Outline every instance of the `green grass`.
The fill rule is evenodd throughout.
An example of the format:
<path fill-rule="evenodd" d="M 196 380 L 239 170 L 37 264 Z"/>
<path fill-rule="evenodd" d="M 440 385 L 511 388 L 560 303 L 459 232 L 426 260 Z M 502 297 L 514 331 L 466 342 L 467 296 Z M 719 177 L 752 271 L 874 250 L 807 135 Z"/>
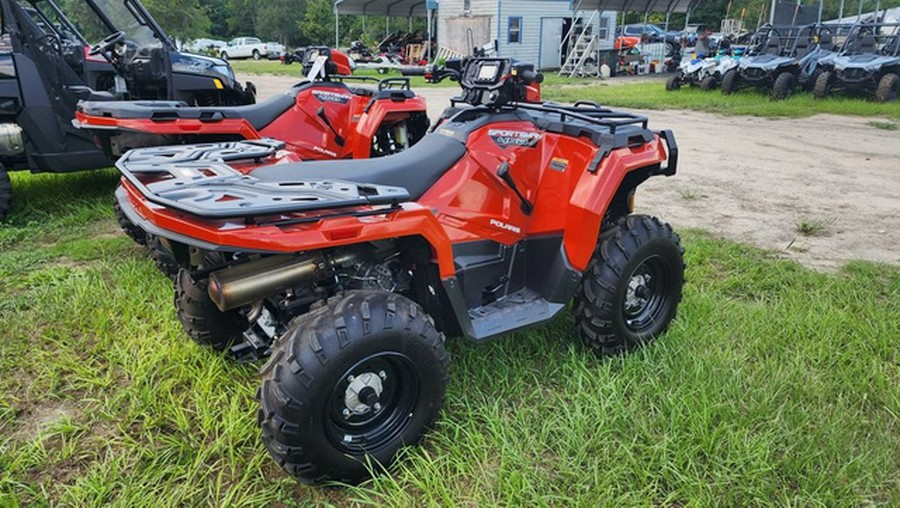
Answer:
<path fill-rule="evenodd" d="M 750 89 L 726 96 L 719 91 L 705 92 L 695 88 L 685 88 L 671 92 L 665 91 L 663 82 L 653 82 L 614 86 L 599 83 L 588 86 L 544 87 L 542 91 L 545 99 L 567 102 L 590 100 L 606 105 L 642 109 L 685 109 L 730 115 L 748 115 L 766 117 L 806 117 L 816 114 L 829 114 L 888 118 L 900 121 L 900 107 L 895 103 L 879 103 L 852 96 L 838 96 L 816 101 L 810 93 L 800 93 L 783 101 L 772 101 L 767 94 Z"/>
<path fill-rule="evenodd" d="M 284 65 L 277 61 L 232 60 L 230 63 L 236 73 L 256 75 L 270 75 L 296 77 L 299 79 L 302 75 L 301 67 L 296 64 Z M 597 82 L 594 78 L 567 78 L 559 77 L 555 72 L 550 72 L 545 75 L 544 86 L 569 85 L 579 84 L 584 85 L 593 84 Z M 400 71 L 390 70 L 388 74 L 379 74 L 375 69 L 367 69 L 359 68 L 353 72 L 355 76 L 364 76 L 380 78 L 391 77 L 401 77 Z M 423 77 L 411 77 L 411 85 L 415 87 L 447 87 L 454 88 L 460 86 L 455 82 L 446 80 L 438 84 L 432 84 L 426 83 Z"/>
<path fill-rule="evenodd" d="M 894 131 L 900 129 L 900 124 L 892 122 L 886 121 L 869 121 L 867 124 L 878 129 L 890 131 Z"/>
<path fill-rule="evenodd" d="M 805 218 L 797 221 L 795 228 L 798 232 L 806 236 L 820 236 L 826 233 L 828 229 L 828 224 L 825 220 L 817 219 L 811 219 Z"/>
<path fill-rule="evenodd" d="M 157 272 L 143 252 L 117 231 L 110 206 L 115 174 L 98 172 L 61 176 L 13 175 L 17 202 L 0 233 L 0 506 L 201 506 L 365 504 L 412 506 L 436 505 L 683 506 L 897 506 L 900 502 L 900 268 L 854 262 L 835 275 L 816 273 L 762 251 L 720 240 L 698 231 L 683 231 L 689 265 L 684 300 L 670 333 L 650 347 L 624 357 L 599 361 L 579 345 L 570 313 L 547 326 L 479 346 L 450 340 L 452 380 L 444 412 L 423 446 L 408 450 L 394 473 L 353 489 L 306 488 L 285 477 L 264 452 L 254 423 L 256 366 L 237 365 L 192 345 L 180 330 L 173 313 L 171 283 Z"/>
<path fill-rule="evenodd" d="M 675 92 L 665 92 L 663 80 L 630 84 L 611 85 L 592 78 L 564 78 L 551 71 L 546 73 L 542 89 L 543 99 L 561 102 L 588 100 L 611 106 L 641 109 L 685 109 L 732 115 L 747 115 L 765 117 L 785 117 L 800 118 L 822 113 L 840 115 L 877 117 L 900 120 L 900 107 L 895 103 L 879 103 L 852 96 L 837 96 L 818 101 L 809 93 L 800 93 L 784 101 L 774 101 L 765 93 L 750 89 L 726 96 L 718 90 L 704 92 L 696 88 L 685 87 Z M 231 62 L 236 73 L 301 77 L 300 65 L 285 66 L 276 61 L 237 60 Z M 425 83 L 423 77 L 413 77 L 411 83 L 413 87 L 458 87 L 457 83 L 448 80 L 436 85 Z M 399 77 L 399 73 L 395 71 L 380 76 L 375 70 L 359 69 L 354 74 L 358 76 L 385 77 Z M 895 130 L 898 124 L 889 121 L 872 121 L 868 124 L 880 129 Z"/>

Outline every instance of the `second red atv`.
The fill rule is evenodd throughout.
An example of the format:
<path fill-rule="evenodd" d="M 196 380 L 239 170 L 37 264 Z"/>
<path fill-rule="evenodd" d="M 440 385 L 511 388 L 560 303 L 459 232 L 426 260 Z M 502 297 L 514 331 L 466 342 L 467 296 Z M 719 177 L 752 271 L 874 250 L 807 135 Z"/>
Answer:
<path fill-rule="evenodd" d="M 623 352 L 661 336 L 674 318 L 682 293 L 684 265 L 679 235 L 657 218 L 632 213 L 636 187 L 652 176 L 676 174 L 678 150 L 672 132 L 649 130 L 647 118 L 583 103 L 572 106 L 526 103 L 528 86 L 542 79 L 531 66 L 500 58 L 474 58 L 450 75 L 460 79 L 466 104 L 410 150 L 380 159 L 277 164 L 278 144 L 260 142 L 131 151 L 117 163 L 124 180 L 116 198 L 127 217 L 150 233 L 160 236 L 181 265 L 174 296 L 178 318 L 192 339 L 212 349 L 272 355 L 262 372 L 257 418 L 267 450 L 286 472 L 304 482 L 360 482 L 381 465 L 388 465 L 402 447 L 416 443 L 438 415 L 448 382 L 445 336 L 461 336 L 479 342 L 549 321 L 570 306 L 580 338 L 599 356 Z"/>
<path fill-rule="evenodd" d="M 91 130 L 109 157 L 117 157 L 134 148 L 190 143 L 213 142 L 274 138 L 284 142 L 284 148 L 298 160 L 361 158 L 375 157 L 396 153 L 410 147 L 425 135 L 429 126 L 425 100 L 412 92 L 407 78 L 378 79 L 352 76 L 352 62 L 344 53 L 324 47 L 306 49 L 309 79 L 272 98 L 254 105 L 233 107 L 199 107 L 176 101 L 83 101 L 78 104 L 74 124 L 81 129 Z M 347 85 L 354 82 L 362 83 L 374 81 L 375 87 Z"/>

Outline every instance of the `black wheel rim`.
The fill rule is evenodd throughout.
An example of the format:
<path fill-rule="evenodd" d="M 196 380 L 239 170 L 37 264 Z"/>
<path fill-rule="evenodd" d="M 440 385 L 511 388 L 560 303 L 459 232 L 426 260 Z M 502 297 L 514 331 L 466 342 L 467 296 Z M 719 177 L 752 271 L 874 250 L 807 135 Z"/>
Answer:
<path fill-rule="evenodd" d="M 407 427 L 413 415 L 419 392 L 420 374 L 411 360 L 407 356 L 397 352 L 381 352 L 363 358 L 344 373 L 333 388 L 325 417 L 326 433 L 336 448 L 351 455 L 359 455 L 375 451 L 396 439 Z M 357 398 L 352 398 L 351 392 L 357 393 Z M 351 401 L 348 405 L 348 396 Z"/>
<path fill-rule="evenodd" d="M 624 323 L 631 330 L 636 333 L 647 333 L 659 322 L 663 320 L 669 300 L 669 270 L 668 263 L 660 256 L 651 256 L 641 262 L 625 280 L 626 284 L 622 304 Z"/>

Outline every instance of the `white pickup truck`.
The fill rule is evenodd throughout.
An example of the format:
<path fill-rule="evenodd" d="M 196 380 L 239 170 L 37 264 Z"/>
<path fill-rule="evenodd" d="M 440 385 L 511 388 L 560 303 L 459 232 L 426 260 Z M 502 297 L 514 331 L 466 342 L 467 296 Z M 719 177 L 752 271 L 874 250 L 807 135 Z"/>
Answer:
<path fill-rule="evenodd" d="M 240 37 L 232 40 L 224 47 L 220 49 L 220 56 L 223 60 L 245 58 L 251 58 L 258 60 L 267 56 L 269 52 L 269 47 L 258 38 L 254 37 Z"/>

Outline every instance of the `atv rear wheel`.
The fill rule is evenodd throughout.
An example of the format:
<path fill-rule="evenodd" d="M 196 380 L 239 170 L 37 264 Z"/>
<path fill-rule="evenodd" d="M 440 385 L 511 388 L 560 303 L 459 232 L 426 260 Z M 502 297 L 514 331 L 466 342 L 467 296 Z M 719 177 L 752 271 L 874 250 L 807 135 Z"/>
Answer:
<path fill-rule="evenodd" d="M 449 356 L 444 347 L 442 334 L 435 329 L 433 321 L 418 304 L 400 295 L 381 291 L 349 291 L 329 299 L 326 305 L 294 320 L 274 347 L 272 357 L 262 370 L 262 384 L 256 396 L 260 406 L 257 415 L 263 441 L 269 453 L 287 473 L 304 483 L 340 482 L 357 483 L 390 464 L 401 447 L 417 443 L 436 418 L 443 403 L 448 378 L 447 367 Z"/>
<path fill-rule="evenodd" d="M 705 91 L 709 91 L 715 88 L 717 80 L 716 80 L 715 76 L 706 76 L 701 82 L 699 86 L 701 90 Z"/>
<path fill-rule="evenodd" d="M 7 170 L 0 164 L 0 220 L 3 220 L 11 207 L 12 201 L 12 185 Z"/>
<path fill-rule="evenodd" d="M 796 84 L 796 80 L 793 74 L 789 72 L 782 72 L 775 79 L 771 93 L 771 97 L 776 100 L 785 100 L 793 94 Z"/>
<path fill-rule="evenodd" d="M 649 342 L 664 333 L 675 316 L 681 298 L 684 279 L 683 251 L 679 237 L 670 226 L 653 217 L 637 215 L 620 218 L 613 227 L 601 234 L 598 247 L 576 292 L 574 303 L 575 319 L 584 343 L 600 356 L 617 354 Z"/>
<path fill-rule="evenodd" d="M 122 231 L 138 245 L 147 245 L 147 236 L 146 232 L 135 224 L 126 216 L 117 200 L 115 200 L 114 207 L 115 217 Z"/>
<path fill-rule="evenodd" d="M 208 278 L 196 282 L 187 270 L 181 269 L 177 274 L 175 281 L 175 304 L 177 316 L 183 328 L 190 338 L 202 346 L 218 351 L 224 351 L 243 339 L 243 332 L 250 326 L 245 317 L 236 311 L 222 312 L 217 308 L 208 295 Z"/>
<path fill-rule="evenodd" d="M 824 71 L 817 76 L 814 86 L 813 91 L 814 98 L 819 99 L 824 99 L 831 93 L 833 74 L 829 71 Z"/>
<path fill-rule="evenodd" d="M 893 73 L 887 73 L 882 76 L 878 84 L 875 95 L 877 101 L 882 102 L 888 102 L 896 99 L 900 90 L 900 76 Z"/>
<path fill-rule="evenodd" d="M 667 79 L 665 86 L 666 91 L 674 91 L 680 89 L 681 83 L 680 76 L 674 75 Z"/>
<path fill-rule="evenodd" d="M 179 272 L 180 266 L 175 259 L 163 245 L 159 237 L 152 235 L 147 235 L 147 242 L 146 244 L 150 258 L 153 260 L 159 270 L 170 279 L 175 279 Z"/>
<path fill-rule="evenodd" d="M 736 92 L 739 79 L 739 75 L 735 69 L 733 69 L 726 72 L 722 78 L 721 89 L 723 93 L 727 95 Z"/>

